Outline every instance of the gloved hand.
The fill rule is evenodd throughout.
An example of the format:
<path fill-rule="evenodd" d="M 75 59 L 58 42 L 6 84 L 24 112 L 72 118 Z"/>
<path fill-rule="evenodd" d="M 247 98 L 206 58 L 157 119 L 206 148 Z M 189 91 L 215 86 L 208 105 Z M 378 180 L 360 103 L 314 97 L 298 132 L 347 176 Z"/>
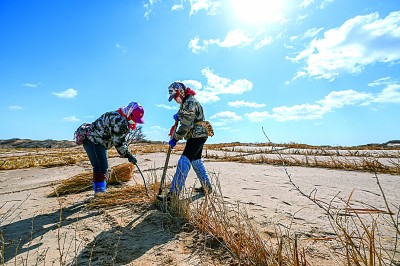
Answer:
<path fill-rule="evenodd" d="M 176 121 L 178 121 L 179 120 L 178 115 L 178 113 L 177 113 L 173 115 L 173 119 Z"/>
<path fill-rule="evenodd" d="M 177 143 L 179 141 L 174 138 L 173 138 L 169 141 L 169 145 L 171 146 L 171 149 L 173 149 Z"/>
<path fill-rule="evenodd" d="M 137 160 L 136 157 L 131 154 L 129 155 L 128 156 L 128 161 L 132 163 L 133 164 L 137 164 Z"/>

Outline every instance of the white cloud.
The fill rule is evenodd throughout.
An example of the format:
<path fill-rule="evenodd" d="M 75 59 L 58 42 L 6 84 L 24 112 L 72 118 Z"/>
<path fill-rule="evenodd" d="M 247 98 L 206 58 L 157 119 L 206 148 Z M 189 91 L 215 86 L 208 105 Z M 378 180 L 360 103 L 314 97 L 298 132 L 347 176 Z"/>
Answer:
<path fill-rule="evenodd" d="M 25 109 L 23 107 L 16 105 L 13 105 L 9 106 L 9 109 L 12 110 L 20 110 Z"/>
<path fill-rule="evenodd" d="M 117 49 L 121 50 L 122 53 L 126 53 L 128 51 L 127 47 L 122 44 L 118 43 L 115 44 L 115 45 Z"/>
<path fill-rule="evenodd" d="M 194 90 L 196 91 L 201 89 L 202 87 L 202 86 L 201 82 L 200 82 L 196 80 L 183 80 L 182 82 L 188 87 L 189 87 Z"/>
<path fill-rule="evenodd" d="M 267 36 L 262 39 L 262 40 L 255 44 L 255 49 L 258 49 L 271 43 L 272 43 L 272 37 Z"/>
<path fill-rule="evenodd" d="M 237 47 L 241 47 L 249 45 L 254 41 L 254 38 L 250 37 L 247 33 L 240 29 L 236 29 L 228 32 L 223 40 L 217 39 L 210 39 L 201 41 L 200 45 L 200 39 L 197 35 L 194 39 L 190 40 L 188 47 L 195 53 L 204 52 L 208 51 L 208 47 L 211 45 L 216 45 L 225 48 Z M 258 48 L 262 47 L 262 46 L 267 44 L 268 39 L 266 39 L 261 41 Z"/>
<path fill-rule="evenodd" d="M 212 119 L 212 124 L 216 126 L 222 126 L 231 123 L 237 122 L 242 120 L 242 117 L 237 115 L 235 112 L 227 111 L 222 111 L 211 116 L 210 119 L 211 121 Z"/>
<path fill-rule="evenodd" d="M 308 15 L 298 15 L 296 19 L 296 24 L 297 24 L 301 22 L 307 18 L 308 18 Z"/>
<path fill-rule="evenodd" d="M 220 99 L 219 95 L 227 94 L 240 95 L 248 91 L 251 91 L 253 87 L 253 83 L 246 79 L 240 79 L 233 81 L 228 78 L 222 77 L 214 73 L 214 71 L 208 68 L 206 68 L 201 71 L 202 74 L 207 80 L 206 84 L 203 87 L 202 83 L 196 80 L 181 80 L 184 84 L 192 89 L 196 92 L 196 98 L 202 103 L 207 103 L 219 101 Z M 161 105 L 156 105 L 159 107 L 165 107 Z"/>
<path fill-rule="evenodd" d="M 59 92 L 55 92 L 51 93 L 58 97 L 61 98 L 63 98 L 68 99 L 73 98 L 77 95 L 77 91 L 72 88 L 66 90 L 65 91 Z"/>
<path fill-rule="evenodd" d="M 363 93 L 357 92 L 353 90 L 345 90 L 343 91 L 334 91 L 328 94 L 324 99 L 316 101 L 316 104 L 305 104 L 295 105 L 290 107 L 284 106 L 273 108 L 272 111 L 273 112 L 270 117 L 275 119 L 279 121 L 300 120 L 306 120 L 321 119 L 326 113 L 331 112 L 335 109 L 341 108 L 345 106 L 363 105 L 373 99 L 373 95 L 367 93 Z"/>
<path fill-rule="evenodd" d="M 290 107 L 284 106 L 277 107 L 272 109 L 272 113 L 269 117 L 273 118 L 278 121 L 301 120 L 317 119 L 322 117 L 327 111 L 323 106 L 315 104 L 303 104 L 299 105 L 295 105 Z"/>
<path fill-rule="evenodd" d="M 305 61 L 306 65 L 300 72 L 304 73 L 308 76 L 318 78 L 323 78 L 332 81 L 340 74 L 344 72 L 355 74 L 359 73 L 367 66 L 376 63 L 394 63 L 400 60 L 400 50 L 397 48 L 400 40 L 400 26 L 398 22 L 400 19 L 400 10 L 389 14 L 387 17 L 380 19 L 378 13 L 368 14 L 370 15 L 357 16 L 347 21 L 340 27 L 326 31 L 322 39 L 313 39 L 307 48 L 299 53 L 295 58 L 286 58 L 294 62 Z M 293 79 L 300 77 L 297 73 Z"/>
<path fill-rule="evenodd" d="M 269 113 L 265 111 L 263 112 L 259 112 L 255 111 L 255 112 L 245 114 L 245 116 L 250 120 L 248 121 L 255 122 L 261 122 L 270 117 L 270 115 Z"/>
<path fill-rule="evenodd" d="M 322 1 L 322 2 L 319 6 L 320 9 L 324 9 L 326 6 L 332 2 L 334 1 L 332 0 L 326 0 Z"/>
<path fill-rule="evenodd" d="M 292 41 L 294 41 L 298 39 L 305 39 L 314 38 L 320 32 L 324 29 L 322 28 L 310 28 L 312 29 L 308 29 L 304 34 L 295 36 L 291 36 L 290 39 Z"/>
<path fill-rule="evenodd" d="M 236 46 L 242 47 L 248 45 L 253 42 L 254 39 L 248 36 L 243 30 L 239 29 L 235 29 L 228 32 L 223 41 L 215 40 L 216 44 L 222 47 L 228 48 Z"/>
<path fill-rule="evenodd" d="M 372 102 L 381 103 L 400 103 L 400 84 L 390 84 L 381 91 L 383 92 L 378 93 L 376 97 Z"/>
<path fill-rule="evenodd" d="M 180 10 L 184 9 L 184 8 L 183 4 L 174 4 L 171 9 L 173 11 Z"/>
<path fill-rule="evenodd" d="M 330 93 L 322 99 L 317 101 L 313 104 L 302 104 L 290 106 L 282 106 L 273 108 L 272 113 L 262 112 L 254 112 L 245 115 L 251 122 L 258 122 L 268 118 L 274 119 L 278 121 L 305 120 L 321 119 L 327 112 L 332 112 L 336 109 L 343 108 L 347 106 L 369 106 L 374 103 L 400 104 L 400 84 L 394 83 L 385 83 L 381 83 L 386 86 L 381 92 L 375 94 L 363 92 L 359 92 L 352 90 L 334 91 Z M 386 81 L 386 78 L 380 80 Z"/>
<path fill-rule="evenodd" d="M 156 2 L 160 2 L 160 0 L 147 0 L 146 2 L 145 0 L 143 6 L 145 10 L 144 17 L 147 19 L 149 19 L 150 14 L 154 13 L 153 12 L 154 6 L 158 3 Z"/>
<path fill-rule="evenodd" d="M 301 8 L 305 8 L 312 4 L 313 2 L 314 4 L 314 0 L 303 0 L 301 4 L 300 5 Z"/>
<path fill-rule="evenodd" d="M 77 122 L 81 120 L 75 116 L 68 116 L 70 117 L 65 117 L 61 120 L 68 122 Z"/>
<path fill-rule="evenodd" d="M 169 110 L 176 110 L 179 108 L 175 106 L 170 106 L 162 104 L 157 104 L 156 106 L 160 108 L 163 108 Z"/>
<path fill-rule="evenodd" d="M 206 10 L 208 15 L 216 15 L 218 9 L 221 5 L 222 4 L 218 1 L 210 0 L 190 0 L 191 7 L 190 14 L 191 15 L 195 14 L 201 10 Z"/>
<path fill-rule="evenodd" d="M 240 101 L 228 102 L 228 105 L 234 107 L 238 108 L 241 107 L 247 107 L 258 108 L 267 106 L 265 104 L 261 104 L 253 102 L 248 102 L 241 100 Z"/>
<path fill-rule="evenodd" d="M 208 46 L 204 45 L 203 46 L 199 45 L 200 38 L 197 35 L 194 39 L 190 40 L 188 47 L 189 48 L 191 49 L 193 53 L 198 53 L 207 51 L 207 47 Z"/>
<path fill-rule="evenodd" d="M 35 88 L 39 86 L 40 85 L 40 81 L 39 83 L 25 83 L 21 85 L 25 87 Z"/>
<path fill-rule="evenodd" d="M 362 103 L 371 100 L 374 96 L 368 93 L 363 93 L 357 92 L 353 90 L 345 90 L 343 91 L 334 91 L 330 93 L 322 100 L 317 101 L 318 104 L 326 109 L 331 110 L 335 108 L 341 108 L 347 105 L 354 105 Z"/>
<path fill-rule="evenodd" d="M 196 96 L 200 102 L 215 102 L 220 100 L 219 95 L 224 94 L 228 94 L 239 95 L 244 93 L 244 92 L 252 90 L 253 84 L 246 79 L 241 79 L 233 81 L 228 78 L 221 77 L 216 74 L 210 68 L 206 68 L 202 70 L 202 74 L 206 77 L 207 83 L 205 86 L 197 85 L 198 87 L 196 92 Z"/>
<path fill-rule="evenodd" d="M 386 77 L 384 78 L 378 79 L 368 84 L 368 86 L 372 87 L 376 87 L 377 86 L 391 84 L 392 82 L 390 81 L 390 77 Z"/>
<path fill-rule="evenodd" d="M 168 132 L 168 130 L 167 129 L 157 125 L 158 126 L 151 126 L 150 129 L 159 131 Z"/>

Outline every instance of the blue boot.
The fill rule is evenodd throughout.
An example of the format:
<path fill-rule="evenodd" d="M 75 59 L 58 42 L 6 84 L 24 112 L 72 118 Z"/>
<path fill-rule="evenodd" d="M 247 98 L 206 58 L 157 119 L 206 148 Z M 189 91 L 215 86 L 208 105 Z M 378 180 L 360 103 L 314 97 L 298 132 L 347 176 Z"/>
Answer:
<path fill-rule="evenodd" d="M 106 180 L 107 176 L 106 173 L 93 173 L 93 185 L 94 193 L 102 193 L 106 192 Z"/>
<path fill-rule="evenodd" d="M 106 192 L 106 182 L 105 180 L 103 181 L 93 182 L 94 193 L 96 194 L 97 193 L 102 193 Z"/>
<path fill-rule="evenodd" d="M 175 175 L 174 175 L 170 189 L 170 193 L 172 194 L 179 195 L 184 185 L 189 171 L 191 166 L 189 159 L 186 156 L 182 155 L 179 160 L 178 163 Z"/>
<path fill-rule="evenodd" d="M 198 178 L 199 179 L 202 186 L 201 188 L 196 188 L 195 190 L 198 192 L 203 192 L 206 190 L 210 193 L 211 193 L 212 187 L 207 173 L 203 163 L 201 159 L 199 159 L 191 162 L 192 165 L 194 170 L 195 171 Z"/>

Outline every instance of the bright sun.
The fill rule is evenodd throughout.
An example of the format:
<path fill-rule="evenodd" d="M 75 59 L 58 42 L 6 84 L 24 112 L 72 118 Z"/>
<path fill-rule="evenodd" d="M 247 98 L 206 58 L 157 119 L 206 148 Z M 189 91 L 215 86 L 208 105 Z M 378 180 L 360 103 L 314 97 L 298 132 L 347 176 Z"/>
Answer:
<path fill-rule="evenodd" d="M 229 2 L 232 7 L 235 16 L 240 22 L 256 25 L 260 25 L 260 24 L 277 22 L 283 19 L 283 9 L 285 1 L 281 0 L 230 0 Z"/>

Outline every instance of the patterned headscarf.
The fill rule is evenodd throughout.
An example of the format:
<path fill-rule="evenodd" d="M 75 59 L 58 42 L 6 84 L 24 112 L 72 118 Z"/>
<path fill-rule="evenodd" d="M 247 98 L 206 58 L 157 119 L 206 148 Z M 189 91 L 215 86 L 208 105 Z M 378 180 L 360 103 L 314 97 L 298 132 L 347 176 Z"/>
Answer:
<path fill-rule="evenodd" d="M 127 107 L 122 107 L 118 109 L 118 112 L 127 119 L 129 123 L 129 127 L 132 129 L 136 129 L 136 123 L 143 124 L 144 122 L 143 116 L 144 114 L 144 110 L 142 106 L 139 103 L 135 102 L 130 102 Z"/>

